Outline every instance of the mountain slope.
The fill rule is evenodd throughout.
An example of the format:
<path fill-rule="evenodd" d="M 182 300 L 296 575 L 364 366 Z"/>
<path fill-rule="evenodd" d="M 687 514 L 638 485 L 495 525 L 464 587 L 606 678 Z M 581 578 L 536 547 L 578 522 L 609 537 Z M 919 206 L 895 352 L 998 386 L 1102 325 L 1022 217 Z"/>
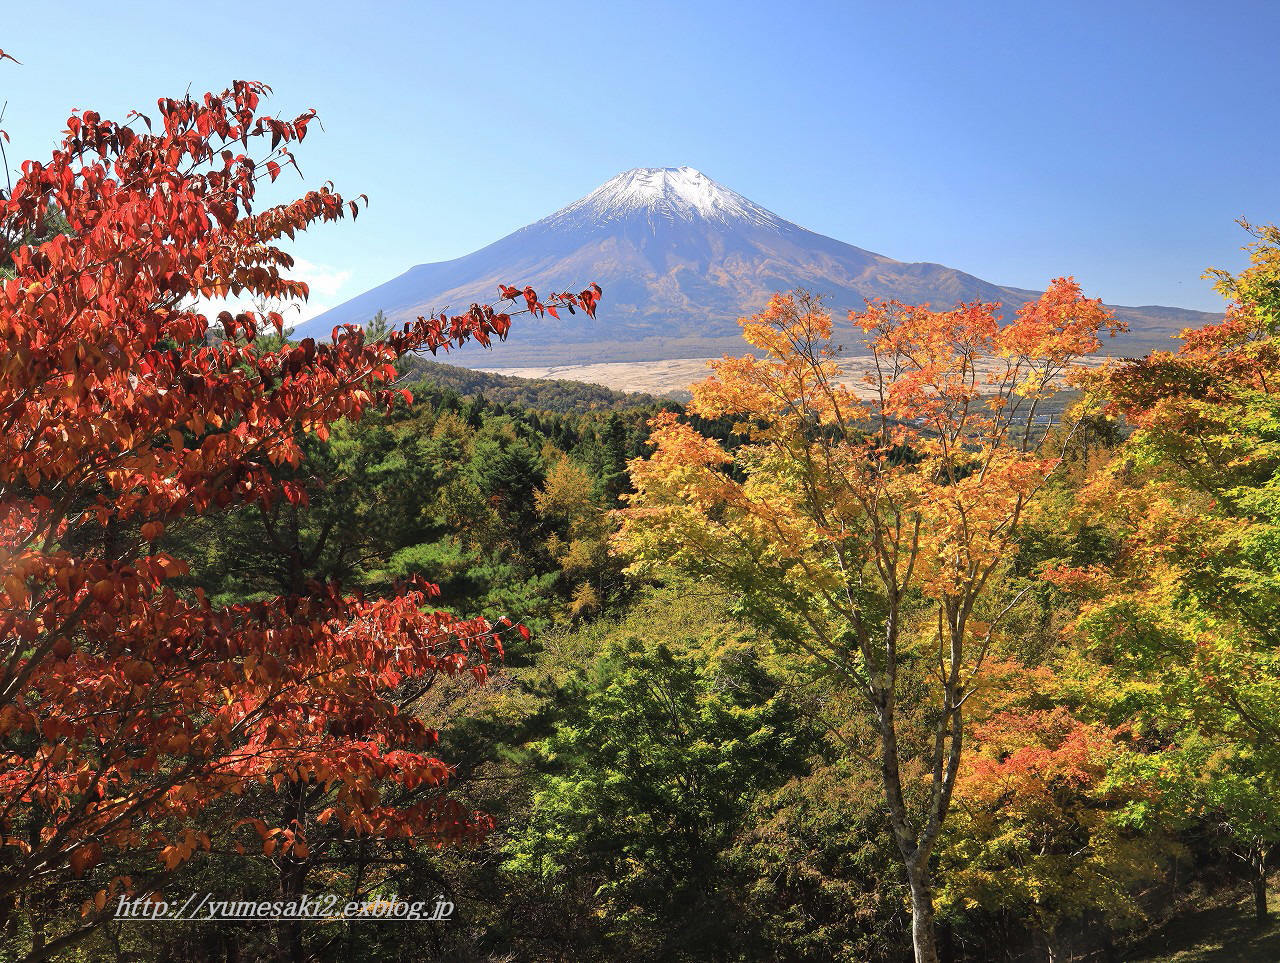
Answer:
<path fill-rule="evenodd" d="M 599 282 L 606 293 L 599 319 L 592 322 L 579 315 L 519 322 L 518 336 L 500 349 L 502 364 L 552 364 L 701 357 L 742 350 L 736 318 L 760 310 L 772 292 L 801 286 L 825 295 L 834 313 L 861 306 L 868 296 L 948 306 L 962 300 L 1002 301 L 1010 310 L 1036 296 L 1034 291 L 998 285 L 936 263 L 903 263 L 799 227 L 690 168 L 637 169 L 621 173 L 570 206 L 462 258 L 418 266 L 300 326 L 295 336 L 326 337 L 335 323 L 364 323 L 380 309 L 395 323 L 437 310 L 493 299 L 498 283 L 529 283 L 540 291 Z M 1116 309 L 1135 332 L 1116 347 L 1134 354 L 1212 316 L 1200 312 L 1153 306 Z M 466 349 L 453 355 L 460 362 L 496 363 L 498 355 Z"/>

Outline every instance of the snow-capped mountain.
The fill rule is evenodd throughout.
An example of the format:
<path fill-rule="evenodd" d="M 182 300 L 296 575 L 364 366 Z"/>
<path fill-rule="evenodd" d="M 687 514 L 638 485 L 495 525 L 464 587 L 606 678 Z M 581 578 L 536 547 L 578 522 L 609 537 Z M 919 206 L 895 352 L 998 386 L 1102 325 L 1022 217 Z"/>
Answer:
<path fill-rule="evenodd" d="M 770 228 L 784 229 L 788 222 L 690 167 L 674 168 L 639 168 L 624 172 L 606 182 L 590 194 L 540 222 L 544 224 L 556 223 L 568 227 L 591 227 L 625 219 L 633 214 L 653 222 L 660 219 L 693 223 L 702 220 L 716 221 L 728 227 L 744 222 Z"/>
<path fill-rule="evenodd" d="M 1009 311 L 1037 296 L 1035 291 L 998 285 L 938 264 L 901 262 L 809 231 L 769 211 L 692 168 L 638 168 L 617 175 L 586 196 L 555 213 L 462 258 L 418 266 L 300 326 L 294 336 L 326 337 L 336 323 L 365 323 L 380 309 L 395 323 L 446 308 L 461 310 L 472 302 L 493 300 L 499 283 L 532 284 L 538 291 L 577 289 L 594 280 L 605 289 L 599 317 L 593 322 L 581 315 L 518 321 L 510 341 L 491 353 L 469 348 L 453 354 L 454 361 L 490 365 L 559 364 L 703 357 L 742 350 L 736 318 L 759 311 L 772 292 L 800 286 L 825 295 L 836 316 L 874 296 L 943 306 L 974 299 L 1003 302 Z M 1115 309 L 1134 332 L 1115 347 L 1133 354 L 1163 341 L 1183 327 L 1202 324 L 1210 315 L 1181 308 L 1149 307 Z"/>

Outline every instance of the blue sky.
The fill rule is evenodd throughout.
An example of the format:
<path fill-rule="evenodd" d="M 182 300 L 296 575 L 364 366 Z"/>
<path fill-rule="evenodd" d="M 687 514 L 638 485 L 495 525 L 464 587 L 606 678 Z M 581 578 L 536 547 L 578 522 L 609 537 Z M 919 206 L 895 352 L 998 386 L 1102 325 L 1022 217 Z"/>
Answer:
<path fill-rule="evenodd" d="M 624 168 L 688 164 L 803 226 L 899 259 L 936 261 L 996 282 L 1033 288 L 1066 272 L 1112 303 L 1218 308 L 1219 301 L 1199 275 L 1207 265 L 1238 267 L 1245 238 L 1232 219 L 1280 220 L 1280 72 L 1275 69 L 1280 2 L 901 2 L 385 3 L 366 6 L 332 2 L 213 5 L 171 2 L 16 4 L 0 25 L 0 46 L 25 63 L 0 65 L 0 99 L 7 99 L 10 158 L 47 156 L 74 105 L 122 117 L 128 108 L 151 109 L 157 97 L 224 88 L 232 78 L 261 79 L 276 88 L 272 109 L 291 115 L 314 105 L 324 125 L 298 154 L 308 186 L 331 178 L 344 193 L 369 193 L 372 204 L 357 222 L 317 228 L 295 248 L 316 283 L 311 315 L 421 263 L 463 255 L 566 204 Z M 305 184 L 281 178 L 293 193 Z"/>

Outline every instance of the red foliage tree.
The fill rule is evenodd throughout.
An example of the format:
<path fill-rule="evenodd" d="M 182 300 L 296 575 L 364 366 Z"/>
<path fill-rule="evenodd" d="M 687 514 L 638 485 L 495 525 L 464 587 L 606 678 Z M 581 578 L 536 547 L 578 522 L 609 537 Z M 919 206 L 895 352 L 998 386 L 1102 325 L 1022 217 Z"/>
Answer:
<path fill-rule="evenodd" d="M 283 276 L 293 261 L 277 244 L 312 225 L 359 211 L 327 185 L 290 203 L 254 210 L 258 182 L 278 177 L 316 114 L 283 120 L 260 113 L 265 85 L 238 81 L 223 94 L 159 102 L 159 124 L 135 113 L 122 125 L 87 111 L 71 116 L 63 143 L 48 163 L 24 162 L 21 177 L 0 201 L 0 242 L 13 274 L 0 284 L 0 563 L 0 916 L 7 916 L 29 889 L 92 873 L 103 881 L 87 911 L 90 925 L 127 881 L 112 877 L 112 851 L 154 850 L 159 877 L 213 842 L 197 818 L 210 801 L 258 783 L 324 785 L 335 802 L 328 815 L 352 832 L 453 842 L 483 834 L 489 820 L 436 795 L 407 806 L 385 806 L 382 789 L 443 785 L 451 769 L 431 753 L 437 733 L 398 707 L 393 691 L 441 673 L 483 676 L 505 633 L 523 628 L 429 610 L 436 587 L 420 583 L 389 599 L 348 598 L 333 585 L 310 584 L 299 596 L 223 608 L 182 587 L 187 562 L 157 549 L 156 539 L 187 517 L 249 503 L 305 499 L 303 490 L 274 478 L 273 466 L 298 463 L 302 430 L 324 437 L 333 422 L 394 401 L 392 361 L 405 353 L 505 338 L 513 314 L 580 308 L 593 317 L 600 288 L 540 301 L 531 288 L 501 288 L 500 295 L 525 301 L 510 312 L 474 304 L 463 315 L 422 317 L 373 344 L 354 325 L 335 330 L 332 343 L 301 342 L 263 351 L 253 340 L 263 327 L 283 328 L 278 313 L 222 312 L 213 324 L 193 306 L 197 297 L 306 298 L 306 284 Z M 306 840 L 289 825 L 256 825 L 265 849 L 306 854 Z M 67 231 L 39 241 L 54 213 L 66 218 Z"/>

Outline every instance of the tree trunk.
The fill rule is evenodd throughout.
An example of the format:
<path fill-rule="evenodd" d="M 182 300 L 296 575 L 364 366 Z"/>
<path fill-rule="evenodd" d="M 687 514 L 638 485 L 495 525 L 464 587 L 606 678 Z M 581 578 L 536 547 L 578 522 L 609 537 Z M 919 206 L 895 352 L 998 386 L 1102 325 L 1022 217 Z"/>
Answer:
<path fill-rule="evenodd" d="M 280 936 L 277 957 L 284 963 L 304 963 L 307 958 L 303 936 L 303 921 L 298 918 L 282 920 L 278 923 Z M 280 880 L 280 895 L 286 900 L 298 901 L 302 897 L 305 887 L 306 876 L 310 867 L 307 860 L 297 858 L 292 855 L 286 855 L 281 859 Z"/>
<path fill-rule="evenodd" d="M 940 963 L 957 963 L 954 935 L 953 929 L 950 923 L 944 920 L 938 926 L 938 950 Z"/>
<path fill-rule="evenodd" d="M 307 858 L 300 858 L 291 851 L 279 856 L 279 894 L 285 900 L 297 901 L 302 897 L 310 865 Z M 305 963 L 306 957 L 303 935 L 303 921 L 294 918 L 279 921 L 279 944 L 276 957 L 283 963 Z M 286 790 L 289 798 L 282 820 L 285 824 L 292 823 L 296 830 L 302 826 L 305 810 L 305 784 L 293 781 Z"/>
<path fill-rule="evenodd" d="M 1053 933 L 1045 932 L 1046 963 L 1055 963 L 1058 959 L 1057 947 Z"/>
<path fill-rule="evenodd" d="M 931 885 L 929 880 L 927 867 L 908 870 L 912 901 L 912 937 L 915 963 L 939 963 L 935 935 L 935 924 Z"/>
<path fill-rule="evenodd" d="M 1252 883 L 1254 898 L 1256 919 L 1258 923 L 1267 923 L 1269 916 L 1266 885 L 1267 881 L 1266 856 L 1265 848 L 1260 846 L 1255 857 L 1255 875 Z"/>

